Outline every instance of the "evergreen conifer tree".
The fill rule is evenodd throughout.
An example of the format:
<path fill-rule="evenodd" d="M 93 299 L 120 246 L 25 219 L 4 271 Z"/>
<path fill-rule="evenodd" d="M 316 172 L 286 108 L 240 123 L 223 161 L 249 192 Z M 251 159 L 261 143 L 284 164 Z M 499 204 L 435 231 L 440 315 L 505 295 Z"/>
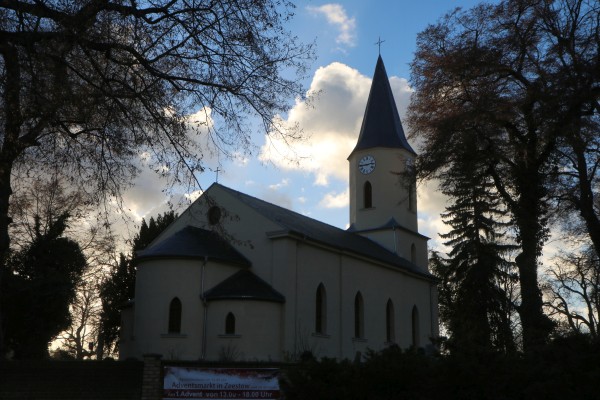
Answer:
<path fill-rule="evenodd" d="M 482 153 L 472 138 L 465 138 L 464 155 L 446 172 L 442 191 L 454 201 L 441 216 L 452 229 L 447 233 L 440 236 L 446 240 L 445 245 L 452 247 L 447 260 L 438 260 L 434 267 L 443 280 L 441 301 L 449 303 L 444 305 L 445 310 L 442 314 L 451 333 L 450 346 L 459 351 L 483 351 L 490 350 L 513 351 L 515 346 L 510 317 L 513 308 L 511 296 L 512 281 L 516 280 L 514 266 L 508 259 L 509 253 L 517 247 L 506 242 L 504 231 L 506 227 L 506 214 L 495 191 L 494 186 L 485 170 L 486 166 L 476 155 Z"/>

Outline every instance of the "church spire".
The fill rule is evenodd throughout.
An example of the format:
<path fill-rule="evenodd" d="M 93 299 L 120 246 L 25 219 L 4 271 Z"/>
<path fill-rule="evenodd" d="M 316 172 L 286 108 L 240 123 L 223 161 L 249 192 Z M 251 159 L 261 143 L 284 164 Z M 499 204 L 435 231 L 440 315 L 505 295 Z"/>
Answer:
<path fill-rule="evenodd" d="M 400 119 L 387 74 L 381 56 L 379 55 L 376 66 L 358 141 L 354 149 L 351 154 L 357 151 L 376 147 L 395 148 L 402 148 L 416 155 L 415 151 L 411 147 L 406 138 Z"/>

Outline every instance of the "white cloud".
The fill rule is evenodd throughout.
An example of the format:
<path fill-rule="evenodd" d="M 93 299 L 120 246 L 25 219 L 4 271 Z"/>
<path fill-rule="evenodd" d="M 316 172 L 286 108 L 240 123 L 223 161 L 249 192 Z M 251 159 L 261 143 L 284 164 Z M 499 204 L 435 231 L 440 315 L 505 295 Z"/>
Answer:
<path fill-rule="evenodd" d="M 308 6 L 307 10 L 313 14 L 322 15 L 326 17 L 328 23 L 335 26 L 339 31 L 338 35 L 336 38 L 336 43 L 352 47 L 356 45 L 356 23 L 355 18 L 349 18 L 344 8 L 340 4 L 330 3 L 318 7 Z"/>
<path fill-rule="evenodd" d="M 184 194 L 184 198 L 190 202 L 191 203 L 192 203 L 196 200 L 202 195 L 204 191 L 202 190 L 196 190 L 192 192 Z"/>
<path fill-rule="evenodd" d="M 319 68 L 315 73 L 309 90 L 307 94 L 308 102 L 298 101 L 288 114 L 287 119 L 282 122 L 290 126 L 299 125 L 309 137 L 304 141 L 289 146 L 285 141 L 274 136 L 269 136 L 259 155 L 260 160 L 271 162 L 283 170 L 293 170 L 306 172 L 314 175 L 314 184 L 325 186 L 333 179 L 348 183 L 348 165 L 347 158 L 356 143 L 360 129 L 371 84 L 371 79 L 346 65 L 335 62 L 327 66 Z M 402 116 L 410 98 L 411 91 L 405 79 L 393 77 L 389 80 Z"/>
<path fill-rule="evenodd" d="M 326 208 L 343 208 L 349 206 L 349 189 L 347 189 L 340 193 L 331 192 L 326 194 L 320 202 L 319 206 Z"/>
<path fill-rule="evenodd" d="M 148 161 L 141 157 L 139 161 L 140 167 L 140 173 L 133 181 L 131 187 L 124 191 L 122 196 L 124 208 L 129 211 L 134 219 L 139 221 L 150 213 L 156 208 L 161 206 L 167 203 L 167 199 L 161 188 L 165 187 L 167 183 L 165 179 L 148 166 Z"/>
<path fill-rule="evenodd" d="M 268 186 L 270 190 L 277 190 L 283 187 L 287 187 L 289 184 L 289 179 L 287 178 L 283 178 L 279 183 L 273 184 Z"/>

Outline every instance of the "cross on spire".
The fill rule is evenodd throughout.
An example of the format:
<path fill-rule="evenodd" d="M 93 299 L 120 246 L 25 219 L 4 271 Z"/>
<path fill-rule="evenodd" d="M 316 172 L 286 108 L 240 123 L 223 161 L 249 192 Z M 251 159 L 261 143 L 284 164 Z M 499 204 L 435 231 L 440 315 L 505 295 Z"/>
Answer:
<path fill-rule="evenodd" d="M 218 166 L 215 171 L 216 173 L 216 183 L 218 183 L 218 179 L 219 173 L 221 171 Z"/>
<path fill-rule="evenodd" d="M 381 38 L 379 37 L 377 42 L 374 43 L 378 45 L 379 52 L 379 56 L 381 53 L 381 44 L 386 41 L 385 40 L 381 40 Z"/>

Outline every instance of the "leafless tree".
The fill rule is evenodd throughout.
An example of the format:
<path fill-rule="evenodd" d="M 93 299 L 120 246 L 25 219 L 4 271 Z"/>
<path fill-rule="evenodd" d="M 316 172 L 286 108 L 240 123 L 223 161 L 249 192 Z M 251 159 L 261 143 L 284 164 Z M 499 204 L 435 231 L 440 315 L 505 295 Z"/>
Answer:
<path fill-rule="evenodd" d="M 99 296 L 98 287 L 101 279 L 99 270 L 89 270 L 82 277 L 82 281 L 78 288 L 75 300 L 71 305 L 71 316 L 72 322 L 69 328 L 59 335 L 58 340 L 61 348 L 76 359 L 82 360 L 83 359 L 95 357 L 95 347 L 98 334 L 99 324 L 99 315 L 101 307 Z"/>
<path fill-rule="evenodd" d="M 543 286 L 545 298 L 545 307 L 551 316 L 556 319 L 560 327 L 567 333 L 584 333 L 589 334 L 593 337 L 598 337 L 600 316 L 600 261 L 592 247 L 580 253 L 566 253 L 557 257 L 549 271 Z"/>

